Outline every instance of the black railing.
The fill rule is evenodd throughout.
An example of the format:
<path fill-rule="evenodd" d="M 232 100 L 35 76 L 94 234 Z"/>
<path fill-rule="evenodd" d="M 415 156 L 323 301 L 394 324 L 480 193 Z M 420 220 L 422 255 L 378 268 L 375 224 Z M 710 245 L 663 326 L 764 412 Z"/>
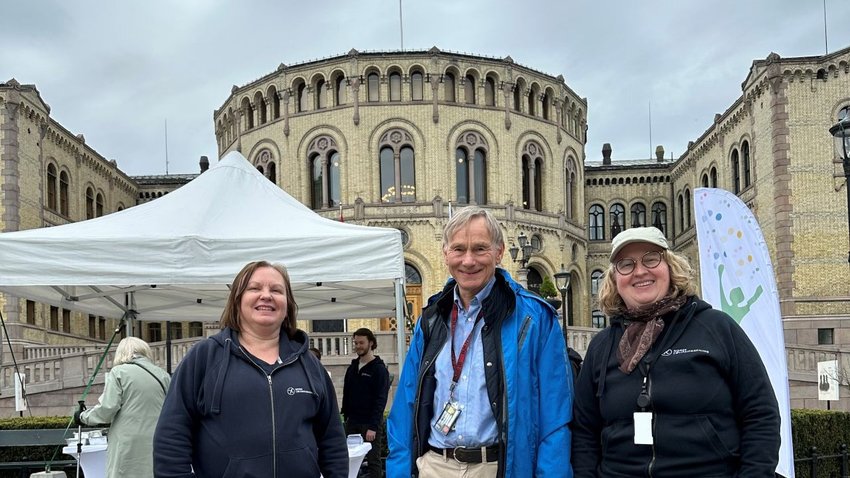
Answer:
<path fill-rule="evenodd" d="M 850 478 L 850 474 L 848 474 L 848 448 L 846 444 L 841 444 L 838 454 L 819 454 L 816 447 L 810 448 L 808 457 L 800 458 L 795 459 L 795 469 L 797 478 Z"/>

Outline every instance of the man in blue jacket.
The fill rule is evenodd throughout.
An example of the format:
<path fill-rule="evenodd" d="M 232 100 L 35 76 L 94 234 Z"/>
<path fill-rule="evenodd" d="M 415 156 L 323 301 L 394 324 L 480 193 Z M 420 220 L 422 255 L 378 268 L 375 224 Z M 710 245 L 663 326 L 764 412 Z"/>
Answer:
<path fill-rule="evenodd" d="M 388 423 L 388 441 L 390 452 L 387 462 L 387 477 L 392 478 L 460 476 L 513 478 L 538 476 L 571 477 L 569 424 L 572 412 L 572 380 L 565 342 L 554 311 L 545 301 L 513 281 L 505 270 L 497 268 L 505 249 L 501 226 L 487 210 L 468 206 L 455 214 L 448 222 L 443 233 L 443 256 L 452 277 L 442 292 L 430 298 L 418 322 L 401 375 Z"/>

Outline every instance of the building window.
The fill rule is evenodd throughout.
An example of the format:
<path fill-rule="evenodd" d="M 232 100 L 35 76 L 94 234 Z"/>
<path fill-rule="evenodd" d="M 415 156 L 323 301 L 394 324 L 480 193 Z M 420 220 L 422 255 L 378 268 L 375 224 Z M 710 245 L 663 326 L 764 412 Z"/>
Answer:
<path fill-rule="evenodd" d="M 367 84 L 368 102 L 376 102 L 380 101 L 379 76 L 378 74 L 373 72 L 367 75 Z"/>
<path fill-rule="evenodd" d="M 423 74 L 418 71 L 412 73 L 410 78 L 411 82 L 411 97 L 413 101 L 423 101 L 423 91 L 424 87 Z"/>
<path fill-rule="evenodd" d="M 685 230 L 684 215 L 685 217 L 684 210 L 685 209 L 684 202 L 684 196 L 680 193 L 678 196 L 678 212 L 679 210 L 678 219 L 678 230 L 680 234 Z"/>
<path fill-rule="evenodd" d="M 571 156 L 566 158 L 565 185 L 565 211 L 567 219 L 572 219 L 576 217 L 576 207 L 577 203 L 576 192 L 576 172 L 575 159 Z"/>
<path fill-rule="evenodd" d="M 683 214 L 685 218 L 685 227 L 690 228 L 692 224 L 691 211 L 691 195 L 690 190 L 686 188 L 685 190 L 684 197 L 685 201 Z"/>
<path fill-rule="evenodd" d="M 713 166 L 710 170 L 710 187 L 715 188 L 717 188 L 717 169 Z"/>
<path fill-rule="evenodd" d="M 467 132 L 459 138 L 456 151 L 456 199 L 458 203 L 481 204 L 487 204 L 487 157 L 488 145 L 480 134 L 473 132 Z"/>
<path fill-rule="evenodd" d="M 345 83 L 345 78 L 343 75 L 339 75 L 336 79 L 334 85 L 334 96 L 336 106 L 344 105 L 347 100 L 346 96 Z"/>
<path fill-rule="evenodd" d="M 246 119 L 247 125 L 247 129 L 250 129 L 254 127 L 254 117 L 253 108 L 248 98 L 243 98 L 242 103 L 242 107 L 241 109 Z"/>
<path fill-rule="evenodd" d="M 50 329 L 55 331 L 59 331 L 59 311 L 58 307 L 50 306 L 50 316 L 49 320 L 50 324 Z"/>
<path fill-rule="evenodd" d="M 30 300 L 26 300 L 26 323 L 32 325 L 36 325 L 36 306 L 35 302 Z"/>
<path fill-rule="evenodd" d="M 731 157 L 731 164 L 733 179 L 733 191 L 736 195 L 741 191 L 740 175 L 739 154 L 737 149 L 733 151 Z"/>
<path fill-rule="evenodd" d="M 325 79 L 321 78 L 317 80 L 315 87 L 315 103 L 316 109 L 323 109 L 327 107 L 326 86 Z"/>
<path fill-rule="evenodd" d="M 471 75 L 467 75 L 465 79 L 464 88 L 464 99 L 466 104 L 476 104 L 476 82 L 475 78 Z"/>
<path fill-rule="evenodd" d="M 611 231 L 611 238 L 613 239 L 618 234 L 625 228 L 625 209 L 623 205 L 618 203 L 616 203 L 611 206 L 609 214 L 610 215 L 611 223 L 610 229 Z"/>
<path fill-rule="evenodd" d="M 532 84 L 532 88 L 527 97 L 528 107 L 527 111 L 529 115 L 533 116 L 537 116 L 536 109 L 536 99 L 539 92 L 536 84 Z"/>
<path fill-rule="evenodd" d="M 705 188 L 709 187 L 709 179 L 707 174 L 705 173 L 703 173 L 700 180 L 701 186 Z"/>
<path fill-rule="evenodd" d="M 183 330 L 181 322 L 169 322 L 169 329 L 172 340 L 179 340 L 183 338 Z"/>
<path fill-rule="evenodd" d="M 104 198 L 102 194 L 101 193 L 97 193 L 96 197 L 95 206 L 95 211 L 96 217 L 100 217 L 104 215 Z"/>
<path fill-rule="evenodd" d="M 492 77 L 488 77 L 485 81 L 484 89 L 485 99 L 485 104 L 488 106 L 495 106 L 495 81 Z"/>
<path fill-rule="evenodd" d="M 157 342 L 162 342 L 162 337 L 161 324 L 159 323 L 148 323 L 148 343 Z"/>
<path fill-rule="evenodd" d="M 666 208 L 666 204 L 659 202 L 655 202 L 652 207 L 652 226 L 662 231 L 666 236 L 667 215 Z"/>
<path fill-rule="evenodd" d="M 95 315 L 89 314 L 88 317 L 88 336 L 91 338 L 97 338 L 97 319 Z"/>
<path fill-rule="evenodd" d="M 264 149 L 259 152 L 254 160 L 257 170 L 264 176 L 272 182 L 276 184 L 276 164 L 270 150 L 268 149 Z"/>
<path fill-rule="evenodd" d="M 296 113 L 304 112 L 308 110 L 308 101 L 307 88 L 305 83 L 301 82 L 296 88 L 296 95 L 295 102 L 297 110 Z"/>
<path fill-rule="evenodd" d="M 390 101 L 401 101 L 402 79 L 400 73 L 392 73 L 389 75 L 390 93 Z"/>
<path fill-rule="evenodd" d="M 62 171 L 59 175 L 59 212 L 66 217 L 69 216 L 69 177 L 66 171 Z"/>
<path fill-rule="evenodd" d="M 524 80 L 520 78 L 516 82 L 513 89 L 513 109 L 517 112 L 522 112 L 522 102 L 523 94 L 526 88 Z"/>
<path fill-rule="evenodd" d="M 47 168 L 47 205 L 48 209 L 55 211 L 57 210 L 57 173 L 55 165 L 49 164 Z"/>
<path fill-rule="evenodd" d="M 543 95 L 542 106 L 542 115 L 544 120 L 550 120 L 550 114 L 551 105 L 552 100 L 551 95 L 548 91 Z"/>
<path fill-rule="evenodd" d="M 542 196 L 542 188 L 543 162 L 542 149 L 536 142 L 530 141 L 524 145 L 522 156 L 522 171 L 523 209 L 543 211 Z"/>
<path fill-rule="evenodd" d="M 379 141 L 380 179 L 381 189 L 380 198 L 381 202 L 415 202 L 416 197 L 415 174 L 415 161 L 412 137 L 404 130 L 394 129 L 384 134 Z"/>
<path fill-rule="evenodd" d="M 636 203 L 631 206 L 631 227 L 642 227 L 646 226 L 646 206 L 642 203 Z"/>
<path fill-rule="evenodd" d="M 62 309 L 62 328 L 63 332 L 67 333 L 71 333 L 71 311 L 66 309 Z"/>
<path fill-rule="evenodd" d="M 604 240 L 605 236 L 604 231 L 605 231 L 604 210 L 600 205 L 594 205 L 589 208 L 588 219 L 588 224 L 589 240 Z"/>
<path fill-rule="evenodd" d="M 456 102 L 456 96 L 455 75 L 450 72 L 446 72 L 443 78 L 444 88 L 445 102 Z"/>
<path fill-rule="evenodd" d="M 818 341 L 818 345 L 834 345 L 834 328 L 818 328 L 817 331 Z"/>
<path fill-rule="evenodd" d="M 601 282 L 603 275 L 603 271 L 599 270 L 592 271 L 590 285 L 591 283 L 591 295 L 595 297 L 598 295 L 600 286 L 601 286 Z"/>
<path fill-rule="evenodd" d="M 340 171 L 341 156 L 338 151 L 338 147 L 334 139 L 328 136 L 320 136 L 311 142 L 308 148 L 308 155 L 311 171 L 311 186 L 312 190 L 311 203 L 313 209 L 320 209 L 339 206 L 341 198 Z"/>
<path fill-rule="evenodd" d="M 742 145 L 741 153 L 742 157 L 743 167 L 743 185 L 744 189 L 748 188 L 751 184 L 751 170 L 750 153 L 750 149 L 748 141 L 744 141 Z"/>
<path fill-rule="evenodd" d="M 86 219 L 91 219 L 95 217 L 94 200 L 94 190 L 89 186 L 86 190 L 85 205 L 86 203 Z"/>
<path fill-rule="evenodd" d="M 599 310 L 593 310 L 592 315 L 592 326 L 595 328 L 605 328 L 605 317 L 603 313 Z"/>
<path fill-rule="evenodd" d="M 98 316 L 98 338 L 101 340 L 106 340 L 107 332 L 107 325 L 106 318 L 102 316 Z M 126 331 L 126 328 L 121 329 Z"/>
<path fill-rule="evenodd" d="M 190 337 L 203 337 L 203 326 L 202 322 L 189 322 L 189 328 L 188 332 Z"/>

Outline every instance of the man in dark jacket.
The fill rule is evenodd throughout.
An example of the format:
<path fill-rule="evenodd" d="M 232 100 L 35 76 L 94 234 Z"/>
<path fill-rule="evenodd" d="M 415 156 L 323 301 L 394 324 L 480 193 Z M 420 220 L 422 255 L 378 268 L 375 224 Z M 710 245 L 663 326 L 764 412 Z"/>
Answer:
<path fill-rule="evenodd" d="M 373 446 L 365 457 L 368 464 L 370 478 L 381 478 L 383 474 L 379 446 L 382 429 L 383 413 L 387 403 L 389 387 L 389 373 L 385 364 L 380 357 L 373 354 L 378 345 L 372 330 L 365 328 L 360 328 L 353 333 L 353 348 L 358 357 L 352 361 L 345 374 L 344 383 L 342 413 L 345 418 L 345 428 L 347 434 L 359 434 Z"/>

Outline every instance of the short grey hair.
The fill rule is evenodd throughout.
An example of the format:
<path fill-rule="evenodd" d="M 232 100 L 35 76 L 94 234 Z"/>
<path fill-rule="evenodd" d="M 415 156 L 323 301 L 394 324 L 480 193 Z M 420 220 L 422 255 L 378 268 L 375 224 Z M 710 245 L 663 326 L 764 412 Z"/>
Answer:
<path fill-rule="evenodd" d="M 121 340 L 116 348 L 115 355 L 113 362 L 113 366 L 130 362 L 134 356 L 141 356 L 150 359 L 151 353 L 150 347 L 146 342 L 141 339 L 131 336 Z"/>
<path fill-rule="evenodd" d="M 442 239 L 442 247 L 444 251 L 454 234 L 467 225 L 474 219 L 480 217 L 484 219 L 493 244 L 498 246 L 504 244 L 504 239 L 501 227 L 493 215 L 487 210 L 481 207 L 469 206 L 461 209 L 454 213 L 444 228 Z"/>

